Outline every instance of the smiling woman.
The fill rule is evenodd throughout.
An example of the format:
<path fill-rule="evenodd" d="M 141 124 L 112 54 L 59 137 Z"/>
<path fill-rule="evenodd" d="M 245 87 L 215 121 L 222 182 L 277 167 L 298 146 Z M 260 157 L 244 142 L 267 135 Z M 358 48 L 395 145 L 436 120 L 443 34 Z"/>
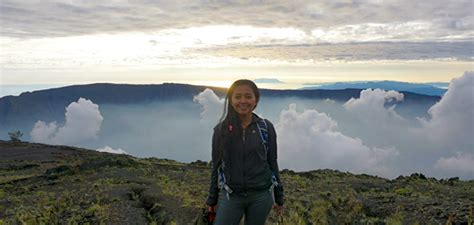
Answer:
<path fill-rule="evenodd" d="M 253 113 L 260 99 L 260 93 L 255 83 L 249 80 L 237 80 L 228 88 L 224 110 L 224 114 L 220 122 L 215 126 L 212 141 L 212 173 L 207 203 L 209 212 L 215 212 L 217 206 L 216 225 L 238 224 L 244 215 L 246 225 L 264 225 L 273 204 L 277 213 L 281 215 L 284 203 L 283 188 L 280 178 L 277 157 L 276 132 L 272 123 L 266 119 L 261 118 Z"/>

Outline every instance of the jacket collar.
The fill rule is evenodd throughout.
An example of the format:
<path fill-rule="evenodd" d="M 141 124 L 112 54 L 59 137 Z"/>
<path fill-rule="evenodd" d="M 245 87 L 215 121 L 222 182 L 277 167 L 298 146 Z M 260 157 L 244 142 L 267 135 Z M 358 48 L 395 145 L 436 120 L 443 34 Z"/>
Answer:
<path fill-rule="evenodd" d="M 260 117 L 256 114 L 254 113 L 253 113 L 252 114 L 252 119 L 251 124 L 253 123 L 257 123 L 262 120 L 264 119 Z"/>

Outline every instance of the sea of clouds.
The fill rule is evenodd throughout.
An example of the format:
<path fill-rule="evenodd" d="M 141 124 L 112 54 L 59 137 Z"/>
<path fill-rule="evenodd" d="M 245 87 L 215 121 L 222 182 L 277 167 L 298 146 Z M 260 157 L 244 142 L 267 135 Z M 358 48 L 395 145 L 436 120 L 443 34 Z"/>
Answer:
<path fill-rule="evenodd" d="M 257 113 L 273 122 L 277 133 L 279 167 L 300 171 L 328 168 L 357 173 L 365 173 L 390 178 L 417 172 L 423 173 L 429 176 L 444 177 L 458 176 L 464 179 L 474 179 L 474 72 L 467 72 L 451 81 L 447 91 L 441 100 L 423 112 L 409 113 L 397 111 L 397 103 L 403 102 L 405 96 L 400 92 L 368 89 L 361 91 L 360 96 L 341 103 L 330 99 L 318 100 L 291 98 L 262 98 L 256 110 Z M 65 144 L 91 148 L 112 153 L 129 154 L 139 157 L 151 157 L 168 158 L 186 162 L 198 160 L 210 160 L 210 146 L 212 129 L 222 115 L 224 99 L 220 98 L 210 89 L 206 89 L 187 102 L 161 102 L 131 105 L 98 105 L 89 100 L 81 98 L 69 105 L 66 109 L 64 123 L 37 121 L 30 133 L 32 141 L 53 144 Z"/>

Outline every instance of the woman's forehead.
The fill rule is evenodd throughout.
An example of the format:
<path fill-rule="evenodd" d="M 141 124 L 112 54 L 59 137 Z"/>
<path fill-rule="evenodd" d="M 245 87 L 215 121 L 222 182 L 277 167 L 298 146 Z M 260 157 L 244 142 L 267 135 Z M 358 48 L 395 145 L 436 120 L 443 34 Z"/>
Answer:
<path fill-rule="evenodd" d="M 240 85 L 236 87 L 234 91 L 234 94 L 247 94 L 249 93 L 254 94 L 254 93 L 251 87 L 247 85 Z"/>

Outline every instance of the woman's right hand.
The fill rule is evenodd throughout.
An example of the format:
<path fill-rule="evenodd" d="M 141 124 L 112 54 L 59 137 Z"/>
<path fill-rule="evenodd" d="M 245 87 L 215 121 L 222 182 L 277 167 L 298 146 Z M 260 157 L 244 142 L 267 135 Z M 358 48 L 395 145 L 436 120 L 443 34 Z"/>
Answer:
<path fill-rule="evenodd" d="M 216 208 L 216 206 L 211 206 L 207 205 L 207 211 L 210 212 L 215 212 Z"/>
<path fill-rule="evenodd" d="M 282 216 L 283 214 L 284 206 L 282 205 L 275 204 L 274 203 L 273 208 L 278 217 Z"/>

